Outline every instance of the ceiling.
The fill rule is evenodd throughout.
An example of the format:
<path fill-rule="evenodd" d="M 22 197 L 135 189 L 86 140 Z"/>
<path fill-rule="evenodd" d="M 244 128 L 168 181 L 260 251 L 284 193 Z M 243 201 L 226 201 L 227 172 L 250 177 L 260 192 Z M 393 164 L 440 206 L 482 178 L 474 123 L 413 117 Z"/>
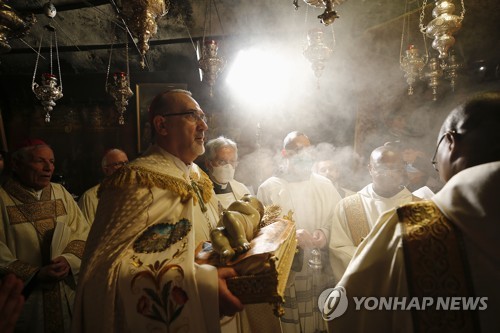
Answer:
<path fill-rule="evenodd" d="M 141 68 L 139 52 L 129 37 L 129 47 L 130 71 L 135 72 L 155 72 L 174 67 L 186 66 L 185 71 L 196 71 L 196 56 L 190 35 L 195 42 L 205 35 L 213 35 L 223 39 L 225 53 L 230 59 L 232 51 L 260 40 L 291 40 L 297 43 L 304 43 L 307 28 L 322 26 L 316 17 L 322 10 L 307 5 L 303 0 L 299 0 L 299 9 L 295 10 L 291 0 L 210 0 L 209 7 L 211 15 L 207 15 L 207 0 L 169 0 L 169 13 L 158 20 L 158 33 L 150 39 L 150 49 L 146 56 L 147 68 Z M 123 21 L 117 13 L 122 9 L 122 2 L 113 0 L 51 0 L 58 12 L 53 19 L 46 17 L 43 8 L 46 0 L 3 0 L 20 13 L 34 13 L 37 21 L 23 39 L 10 39 L 11 51 L 0 55 L 0 74 L 33 74 L 36 57 L 36 51 L 43 36 L 40 67 L 49 66 L 49 33 L 45 26 L 50 23 L 56 30 L 61 62 L 61 72 L 66 73 L 104 73 L 107 69 L 111 45 L 114 44 L 110 68 L 124 66 L 125 58 L 124 46 L 126 38 Z M 404 11 L 413 11 L 410 22 L 415 26 L 413 34 L 417 35 L 418 5 L 423 2 L 412 0 L 336 0 L 341 3 L 335 7 L 340 17 L 332 25 L 336 38 L 336 52 L 366 64 L 373 55 L 387 56 L 389 61 L 398 65 L 398 59 Z M 473 67 L 481 61 L 494 67 L 500 63 L 500 2 L 496 0 L 464 0 L 466 11 L 462 29 L 456 35 L 457 42 L 455 47 L 466 66 Z M 429 0 L 426 22 L 430 20 L 430 13 L 433 3 Z M 455 0 L 457 15 L 461 8 L 459 1 Z M 352 59 L 344 59 L 345 64 L 352 63 Z"/>
<path fill-rule="evenodd" d="M 64 80 L 64 96 L 56 106 L 78 107 L 83 115 L 87 105 L 112 103 L 104 88 L 106 72 L 126 71 L 125 41 L 128 40 L 131 86 L 140 83 L 186 83 L 206 112 L 219 116 L 212 133 L 252 142 L 257 138 L 264 147 L 279 147 L 283 136 L 291 130 L 299 129 L 309 134 L 315 142 L 333 142 L 338 145 L 368 142 L 367 147 L 388 141 L 392 123 L 385 127 L 384 122 L 396 122 L 402 115 L 412 127 L 421 129 L 418 133 L 408 132 L 409 137 L 420 137 L 429 144 L 428 152 L 434 148 L 436 128 L 449 109 L 446 103 L 454 102 L 473 86 L 477 89 L 484 89 L 486 85 L 498 89 L 500 85 L 500 0 L 464 0 L 466 10 L 461 29 L 456 33 L 454 50 L 462 65 L 456 94 L 452 94 L 448 85 L 440 88 L 440 100 L 434 102 L 425 81 L 419 82 L 414 97 L 408 98 L 405 79 L 399 65 L 404 17 L 410 18 L 411 33 L 402 44 L 413 43 L 423 50 L 424 46 L 417 27 L 422 0 L 337 0 L 335 8 L 340 18 L 325 28 L 316 17 L 324 11 L 310 6 L 303 0 L 298 0 L 299 9 L 295 9 L 292 0 L 169 0 L 169 12 L 158 21 L 157 33 L 149 40 L 150 49 L 146 54 L 147 67 L 140 67 L 141 57 L 131 38 L 127 38 L 122 19 L 116 12 L 124 8 L 119 0 L 51 0 L 58 12 L 52 20 L 43 13 L 44 0 L 0 0 L 0 4 L 7 3 L 22 14 L 35 14 L 36 22 L 25 36 L 9 40 L 10 52 L 0 54 L 0 103 L 4 116 L 25 126 L 26 120 L 15 118 L 23 112 L 31 116 L 35 105 L 41 107 L 31 90 L 38 48 L 43 36 L 43 41 L 36 77 L 49 70 L 50 64 L 48 23 L 56 29 L 62 76 Z M 287 97 L 276 106 L 262 102 L 250 112 L 243 109 L 251 107 L 231 101 L 221 84 L 238 51 L 253 46 L 264 48 L 272 54 L 281 54 L 296 61 L 287 70 L 291 72 L 304 71 L 303 75 L 284 86 L 279 85 L 268 87 L 274 93 L 284 91 Z M 219 41 L 219 53 L 228 62 L 216 84 L 216 98 L 211 99 L 200 81 L 196 51 L 194 45 L 204 37 L 213 37 Z M 323 28 L 326 42 L 334 50 L 318 83 L 303 52 L 307 44 L 307 32 L 313 28 Z M 429 23 L 434 2 L 427 0 L 424 24 Z M 127 119 L 134 119 L 136 105 L 131 100 Z M 460 0 L 454 0 L 457 15 L 461 10 Z M 64 117 L 64 113 L 55 111 L 53 117 Z M 375 139 L 369 131 L 377 135 L 381 134 L 385 137 Z M 57 74 L 57 63 L 53 61 L 53 72 Z M 251 97 L 256 101 L 263 98 L 258 94 Z M 207 2 L 212 14 L 207 16 Z M 430 42 L 427 38 L 426 42 L 431 54 Z M 269 79 L 263 76 L 262 83 Z M 161 0 L 141 0 L 152 2 Z M 139 0 L 120 0 L 131 2 Z"/>

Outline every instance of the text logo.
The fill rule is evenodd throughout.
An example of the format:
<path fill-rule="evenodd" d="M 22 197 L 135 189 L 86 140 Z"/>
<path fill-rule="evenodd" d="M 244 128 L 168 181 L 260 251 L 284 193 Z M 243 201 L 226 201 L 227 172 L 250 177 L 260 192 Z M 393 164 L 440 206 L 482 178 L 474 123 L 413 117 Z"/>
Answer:
<path fill-rule="evenodd" d="M 338 286 L 334 288 L 329 288 L 323 291 L 318 298 L 318 306 L 322 314 L 323 319 L 327 321 L 333 320 L 335 318 L 339 317 L 344 314 L 347 309 L 348 305 L 348 301 L 346 291 L 344 287 Z"/>

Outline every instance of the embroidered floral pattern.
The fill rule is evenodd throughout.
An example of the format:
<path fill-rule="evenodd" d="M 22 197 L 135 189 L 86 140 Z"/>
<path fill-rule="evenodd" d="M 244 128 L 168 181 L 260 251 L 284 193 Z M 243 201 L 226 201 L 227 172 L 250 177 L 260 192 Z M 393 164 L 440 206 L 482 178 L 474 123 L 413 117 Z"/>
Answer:
<path fill-rule="evenodd" d="M 134 243 L 133 248 L 136 253 L 152 253 L 161 252 L 167 249 L 172 245 L 183 239 L 189 232 L 192 226 L 189 220 L 185 219 L 182 219 L 174 224 L 163 223 L 152 225 L 138 237 Z"/>
<path fill-rule="evenodd" d="M 168 259 L 161 262 L 157 261 L 152 265 L 146 265 L 145 270 L 140 272 L 135 275 L 131 282 L 131 288 L 133 289 L 139 279 L 144 279 L 152 283 L 153 287 L 143 287 L 141 291 L 141 295 L 138 299 L 136 306 L 137 313 L 156 321 L 163 323 L 167 326 L 167 333 L 170 324 L 180 315 L 185 305 L 189 299 L 187 293 L 180 287 L 174 284 L 172 279 L 164 283 L 165 275 L 169 272 L 176 271 L 177 275 L 176 284 L 184 279 L 184 272 L 181 266 L 167 263 Z"/>

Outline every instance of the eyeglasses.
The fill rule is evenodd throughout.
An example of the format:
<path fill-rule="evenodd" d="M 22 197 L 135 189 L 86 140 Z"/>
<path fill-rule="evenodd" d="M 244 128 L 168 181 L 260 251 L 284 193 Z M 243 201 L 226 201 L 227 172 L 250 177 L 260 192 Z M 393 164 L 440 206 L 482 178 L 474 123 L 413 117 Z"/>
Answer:
<path fill-rule="evenodd" d="M 213 161 L 214 164 L 218 166 L 224 166 L 228 164 L 230 164 L 234 167 L 236 167 L 237 166 L 239 162 L 234 160 L 227 160 L 217 159 Z"/>
<path fill-rule="evenodd" d="M 108 164 L 104 167 L 108 168 L 117 167 L 121 167 L 128 164 L 130 162 L 126 161 L 120 161 L 122 162 L 117 162 Z"/>
<path fill-rule="evenodd" d="M 450 134 L 456 134 L 458 133 L 454 130 L 449 130 L 442 135 L 438 141 L 434 154 L 431 160 L 431 162 L 436 172 L 439 172 L 437 165 L 437 161 L 436 159 L 438 150 L 441 143 L 446 136 Z"/>
<path fill-rule="evenodd" d="M 187 112 L 173 113 L 168 113 L 162 114 L 163 117 L 176 116 L 187 116 L 186 118 L 191 121 L 196 122 L 202 121 L 206 124 L 208 120 L 205 114 L 200 112 L 194 111 L 185 111 Z"/>

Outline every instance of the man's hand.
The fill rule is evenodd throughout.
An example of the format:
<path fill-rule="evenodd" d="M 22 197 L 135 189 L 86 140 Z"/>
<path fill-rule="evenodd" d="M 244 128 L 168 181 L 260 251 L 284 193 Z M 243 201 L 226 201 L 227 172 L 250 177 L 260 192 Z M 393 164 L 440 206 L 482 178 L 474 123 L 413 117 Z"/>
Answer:
<path fill-rule="evenodd" d="M 323 248 L 326 244 L 326 238 L 322 230 L 316 229 L 311 235 L 307 230 L 303 229 L 298 229 L 296 232 L 297 241 L 300 248 Z"/>
<path fill-rule="evenodd" d="M 243 305 L 237 297 L 232 294 L 228 288 L 226 283 L 226 279 L 232 277 L 237 276 L 236 272 L 233 268 L 225 267 L 217 268 L 218 272 L 218 279 L 219 301 L 219 313 L 220 317 L 225 316 L 233 316 L 237 312 L 243 311 Z"/>
<path fill-rule="evenodd" d="M 44 282 L 57 282 L 67 277 L 70 271 L 70 266 L 66 259 L 62 255 L 53 259 L 50 264 L 42 267 L 39 271 L 37 277 L 39 281 Z"/>
<path fill-rule="evenodd" d="M 325 247 L 327 243 L 327 239 L 323 231 L 319 229 L 318 229 L 313 232 L 313 247 L 321 249 L 321 248 Z"/>
<path fill-rule="evenodd" d="M 0 332 L 5 333 L 9 333 L 13 332 L 17 320 L 22 310 L 24 303 L 24 296 L 22 296 L 23 282 L 13 274 L 9 274 L 0 281 Z"/>

